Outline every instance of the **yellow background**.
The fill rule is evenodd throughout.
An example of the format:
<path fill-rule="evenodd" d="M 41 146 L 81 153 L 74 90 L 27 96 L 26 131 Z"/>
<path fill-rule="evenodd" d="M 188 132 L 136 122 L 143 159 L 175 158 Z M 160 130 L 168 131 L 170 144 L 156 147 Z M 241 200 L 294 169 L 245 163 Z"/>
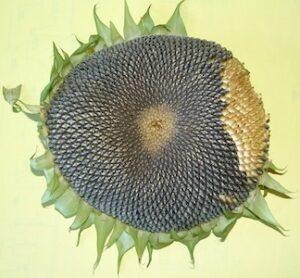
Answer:
<path fill-rule="evenodd" d="M 288 166 L 288 174 L 277 179 L 293 191 L 299 191 L 300 93 L 300 0 L 255 0 L 187 0 L 182 7 L 182 13 L 189 35 L 216 41 L 233 51 L 234 55 L 244 62 L 251 73 L 251 78 L 257 92 L 262 94 L 266 109 L 271 115 L 271 143 L 270 156 L 279 166 Z M 83 233 L 81 245 L 76 248 L 76 232 L 69 233 L 68 228 L 72 220 L 66 220 L 52 208 L 42 209 L 40 199 L 45 187 L 45 181 L 30 174 L 28 161 L 38 144 L 35 125 L 21 114 L 12 114 L 10 107 L 0 98 L 0 164 L 0 277 L 6 278 L 15 277 L 116 277 L 116 247 L 106 250 L 96 274 L 92 275 L 92 267 L 96 254 L 94 228 Z M 300 210 L 299 193 L 295 192 L 293 200 L 285 200 L 269 196 L 268 202 L 277 219 L 289 230 L 286 237 L 252 220 L 240 220 L 224 244 L 212 236 L 200 243 L 196 250 L 196 265 L 194 270 L 190 264 L 187 250 L 182 246 L 177 244 L 153 254 L 153 262 L 149 269 L 138 264 L 133 250 L 125 256 L 121 271 L 121 277 L 205 277 L 300 277 Z M 0 0 L 0 85 L 11 87 L 23 83 L 22 99 L 30 103 L 37 103 L 40 91 L 47 82 L 52 62 L 52 40 L 69 53 L 77 47 L 74 34 L 87 41 L 88 35 L 95 32 L 92 16 L 93 5 L 98 2 L 88 0 Z M 127 0 L 136 21 L 143 13 L 152 2 L 152 15 L 157 23 L 165 23 L 176 4 L 177 0 Z M 104 0 L 99 3 L 99 13 L 104 22 L 114 21 L 121 31 L 123 16 L 123 0 Z"/>

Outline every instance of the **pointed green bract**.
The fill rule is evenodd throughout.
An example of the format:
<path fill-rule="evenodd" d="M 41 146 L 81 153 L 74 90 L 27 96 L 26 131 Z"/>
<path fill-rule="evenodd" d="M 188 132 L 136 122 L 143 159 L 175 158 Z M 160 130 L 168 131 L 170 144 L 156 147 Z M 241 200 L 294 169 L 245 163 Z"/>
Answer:
<path fill-rule="evenodd" d="M 172 238 L 170 233 L 157 233 L 157 239 L 159 243 L 164 244 L 169 244 L 173 242 L 174 240 Z"/>
<path fill-rule="evenodd" d="M 204 239 L 199 236 L 191 236 L 180 240 L 179 242 L 180 242 L 186 246 L 189 252 L 192 264 L 194 264 L 195 261 L 194 256 L 194 251 L 195 247 L 200 240 L 202 239 Z"/>
<path fill-rule="evenodd" d="M 41 201 L 41 202 L 44 208 L 45 207 L 54 204 L 57 199 L 65 192 L 68 187 L 68 185 L 64 182 L 60 182 L 59 180 L 59 184 L 57 188 L 53 193 L 51 189 L 52 188 L 47 188 L 47 189 L 43 195 Z"/>
<path fill-rule="evenodd" d="M 99 18 L 96 11 L 96 5 L 95 5 L 93 10 L 94 18 L 95 23 L 98 34 L 102 37 L 108 47 L 112 45 L 111 34 L 110 28 L 105 25 Z"/>
<path fill-rule="evenodd" d="M 73 69 L 73 66 L 71 62 L 70 56 L 65 51 L 61 49 L 62 52 L 64 57 L 64 61 L 65 61 L 60 75 L 64 78 L 66 77 L 69 72 Z"/>
<path fill-rule="evenodd" d="M 147 10 L 146 12 L 140 20 L 139 24 L 138 25 L 143 35 L 147 35 L 151 33 L 152 28 L 154 27 L 154 23 L 152 18 L 151 17 L 149 12 L 150 12 L 151 5 L 150 5 Z"/>
<path fill-rule="evenodd" d="M 51 72 L 51 75 L 50 80 L 53 80 L 60 72 L 64 64 L 64 60 L 60 53 L 59 52 L 54 42 L 53 43 L 53 50 L 54 60 Z"/>
<path fill-rule="evenodd" d="M 151 235 L 150 233 L 149 241 L 153 249 L 161 249 L 168 246 L 169 245 L 174 242 L 174 239 L 172 239 L 170 234 L 164 233 L 152 233 Z"/>
<path fill-rule="evenodd" d="M 113 23 L 114 22 L 110 22 L 111 38 L 111 40 L 113 44 L 117 44 L 123 42 L 124 40 Z"/>
<path fill-rule="evenodd" d="M 126 226 L 125 224 L 117 220 L 116 220 L 114 228 L 112 233 L 110 237 L 106 246 L 108 248 L 110 247 L 116 242 L 123 232 L 125 230 Z"/>
<path fill-rule="evenodd" d="M 264 223 L 268 225 L 278 231 L 282 233 L 282 227 L 277 221 L 272 214 L 265 200 L 260 191 L 260 190 L 256 189 L 253 201 L 246 206 L 244 206 L 260 220 Z"/>
<path fill-rule="evenodd" d="M 183 21 L 180 14 L 180 8 L 184 0 L 182 0 L 177 6 L 173 14 L 169 20 L 166 25 L 171 32 L 175 35 L 179 35 L 186 36 L 187 34 Z"/>
<path fill-rule="evenodd" d="M 135 246 L 139 261 L 140 262 L 148 242 L 150 236 L 150 232 L 142 231 L 141 230 L 137 232 L 137 236 L 135 242 Z"/>
<path fill-rule="evenodd" d="M 49 168 L 51 169 L 45 169 L 43 172 L 43 176 L 45 177 L 47 184 L 47 188 L 49 188 L 49 184 L 50 184 L 54 176 L 54 168 Z M 30 158 L 32 159 L 35 155 L 35 154 Z M 58 180 L 58 177 L 56 174 L 57 178 Z"/>
<path fill-rule="evenodd" d="M 55 209 L 60 212 L 63 216 L 67 218 L 71 217 L 75 215 L 78 209 L 79 203 L 79 198 L 77 194 L 72 190 L 71 189 L 67 189 L 57 200 L 55 203 Z"/>
<path fill-rule="evenodd" d="M 75 35 L 75 38 L 76 40 L 79 44 L 81 47 L 84 43 Z"/>
<path fill-rule="evenodd" d="M 48 96 L 49 96 L 52 86 L 52 82 L 49 82 L 44 88 L 42 92 L 41 93 L 40 98 L 40 102 L 41 104 L 46 101 Z"/>
<path fill-rule="evenodd" d="M 81 200 L 79 205 L 78 210 L 76 214 L 76 216 L 71 226 L 70 225 L 70 230 L 75 230 L 80 228 L 85 222 L 88 218 L 92 210 L 92 209 L 87 203 L 82 200 Z"/>
<path fill-rule="evenodd" d="M 125 39 L 128 40 L 141 36 L 142 34 L 140 30 L 138 25 L 135 22 L 130 13 L 126 0 L 124 2 L 124 31 L 123 29 Z"/>
<path fill-rule="evenodd" d="M 54 160 L 53 156 L 49 150 L 42 155 L 38 157 L 34 158 L 31 159 L 30 162 L 31 167 L 36 170 L 42 170 L 52 168 L 54 165 Z"/>
<path fill-rule="evenodd" d="M 47 185 L 47 187 L 50 191 L 51 194 L 54 193 L 59 186 L 59 180 L 58 175 L 54 174 L 53 175 L 50 181 Z"/>
<path fill-rule="evenodd" d="M 151 244 L 148 240 L 147 246 L 148 256 L 148 260 L 147 267 L 149 267 L 152 261 L 152 259 L 153 249 Z"/>
<path fill-rule="evenodd" d="M 162 25 L 157 25 L 152 28 L 150 34 L 161 35 L 166 35 L 171 34 L 171 32 L 166 25 L 160 24 Z"/>
<path fill-rule="evenodd" d="M 260 180 L 260 184 L 267 188 L 279 193 L 280 193 L 284 195 L 291 193 L 290 191 L 286 189 L 277 181 L 273 178 L 266 172 L 262 175 L 262 176 Z"/>
<path fill-rule="evenodd" d="M 78 234 L 77 240 L 77 244 L 76 245 L 78 246 L 80 242 L 81 234 L 84 230 L 89 228 L 90 227 L 94 224 L 95 215 L 92 211 L 87 219 L 80 228 Z"/>
<path fill-rule="evenodd" d="M 216 219 L 214 220 L 213 220 L 209 222 L 202 223 L 200 226 L 203 231 L 206 232 L 211 232 L 214 227 L 214 225 L 215 227 L 217 223 L 217 219 Z"/>
<path fill-rule="evenodd" d="M 188 232 L 187 231 L 183 231 L 179 232 L 171 231 L 170 234 L 172 239 L 176 240 L 178 241 L 182 239 L 186 236 Z"/>
<path fill-rule="evenodd" d="M 221 216 L 218 221 L 216 225 L 213 229 L 213 231 L 214 235 L 222 239 L 220 240 L 223 241 L 224 241 L 236 222 L 237 218 L 229 218 L 229 219 L 225 216 Z"/>
<path fill-rule="evenodd" d="M 133 248 L 135 244 L 133 239 L 132 238 L 128 233 L 124 231 L 119 238 L 116 243 L 118 251 L 117 271 L 119 274 L 120 270 L 121 262 L 124 255 L 127 252 L 132 248 Z"/>
<path fill-rule="evenodd" d="M 276 167 L 274 163 L 271 161 L 267 161 L 264 166 L 264 168 L 265 170 L 274 174 L 276 174 L 281 175 L 285 173 L 285 169 L 283 168 L 284 169 Z"/>
<path fill-rule="evenodd" d="M 95 224 L 97 236 L 97 257 L 96 261 L 94 265 L 94 270 L 96 269 L 99 263 L 104 249 L 105 243 L 114 226 L 114 219 L 103 214 L 99 215 L 101 216 L 95 216 L 94 224 Z"/>

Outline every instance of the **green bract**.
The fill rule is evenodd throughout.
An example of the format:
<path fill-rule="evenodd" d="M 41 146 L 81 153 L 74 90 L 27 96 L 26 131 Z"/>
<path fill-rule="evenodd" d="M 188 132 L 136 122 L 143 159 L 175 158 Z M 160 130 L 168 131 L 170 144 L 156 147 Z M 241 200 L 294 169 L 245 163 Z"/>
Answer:
<path fill-rule="evenodd" d="M 277 168 L 270 160 L 265 164 L 264 172 L 256 189 L 252 191 L 248 199 L 244 204 L 233 211 L 229 211 L 216 219 L 207 223 L 203 223 L 187 231 L 166 233 L 152 233 L 136 229 L 125 224 L 92 208 L 75 193 L 61 174 L 54 162 L 53 156 L 48 148 L 47 129 L 45 122 L 45 112 L 55 92 L 71 69 L 89 55 L 104 48 L 144 35 L 157 34 L 187 35 L 183 21 L 180 14 L 181 1 L 177 6 L 173 14 L 166 24 L 155 25 L 151 17 L 150 6 L 137 24 L 132 17 L 125 1 L 124 39 L 111 21 L 108 27 L 98 17 L 95 6 L 93 12 L 97 33 L 90 36 L 89 41 L 85 43 L 78 40 L 80 45 L 76 51 L 70 55 L 63 51 L 59 51 L 54 43 L 53 46 L 54 61 L 51 72 L 50 81 L 41 93 L 39 105 L 28 105 L 20 100 L 21 85 L 12 89 L 3 88 L 4 99 L 12 106 L 14 112 L 23 112 L 31 119 L 37 123 L 39 136 L 46 151 L 40 156 L 30 158 L 30 166 L 35 175 L 44 175 L 47 183 L 47 188 L 42 197 L 42 203 L 44 207 L 52 205 L 66 218 L 75 217 L 70 230 L 78 230 L 78 243 L 79 243 L 81 231 L 95 225 L 97 237 L 97 249 L 98 255 L 94 267 L 98 265 L 105 247 L 117 246 L 118 254 L 117 266 L 119 271 L 122 258 L 128 250 L 134 247 L 140 262 L 146 249 L 147 250 L 150 264 L 153 250 L 164 248 L 176 241 L 186 245 L 192 261 L 194 263 L 194 249 L 198 242 L 207 237 L 212 233 L 224 241 L 239 218 L 244 217 L 257 220 L 282 233 L 283 229 L 273 216 L 266 203 L 265 196 L 269 193 L 274 194 L 280 197 L 289 198 L 287 190 L 270 176 L 270 174 L 283 174 L 282 170 Z"/>

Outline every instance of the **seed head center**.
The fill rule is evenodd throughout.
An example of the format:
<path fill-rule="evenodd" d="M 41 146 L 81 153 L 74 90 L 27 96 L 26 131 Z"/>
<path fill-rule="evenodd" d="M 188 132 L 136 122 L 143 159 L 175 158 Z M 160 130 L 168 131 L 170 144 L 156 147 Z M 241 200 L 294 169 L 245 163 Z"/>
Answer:
<path fill-rule="evenodd" d="M 151 154 L 155 154 L 164 147 L 167 143 L 173 136 L 175 132 L 175 121 L 176 117 L 175 113 L 171 110 L 169 106 L 163 104 L 150 107 L 145 109 L 138 115 L 137 122 L 139 131 L 144 148 Z"/>

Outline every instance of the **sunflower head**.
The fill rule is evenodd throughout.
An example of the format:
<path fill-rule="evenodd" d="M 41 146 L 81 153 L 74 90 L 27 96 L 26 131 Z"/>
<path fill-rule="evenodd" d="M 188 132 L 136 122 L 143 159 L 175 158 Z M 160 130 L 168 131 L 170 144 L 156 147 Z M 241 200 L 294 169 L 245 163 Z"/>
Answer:
<path fill-rule="evenodd" d="M 54 62 L 49 83 L 42 92 L 39 105 L 29 105 L 19 100 L 21 87 L 3 90 L 5 99 L 12 105 L 15 112 L 22 112 L 37 122 L 38 132 L 46 153 L 31 159 L 33 173 L 46 176 L 47 187 L 42 199 L 43 206 L 54 205 L 56 209 L 66 217 L 75 217 L 70 229 L 82 231 L 93 225 L 96 227 L 98 256 L 95 265 L 99 263 L 104 247 L 116 244 L 119 253 L 118 268 L 124 254 L 134 246 L 140 261 L 147 248 L 150 264 L 153 249 L 161 249 L 177 241 L 187 246 L 193 262 L 193 251 L 197 243 L 212 233 L 224 240 L 239 218 L 245 217 L 257 220 L 282 233 L 282 228 L 271 214 L 264 197 L 269 192 L 284 197 L 289 192 L 272 178 L 269 173 L 282 174 L 268 158 L 269 138 L 269 118 L 264 109 L 261 98 L 256 94 L 250 82 L 249 73 L 238 59 L 227 49 L 214 42 L 188 37 L 180 13 L 180 2 L 167 23 L 155 25 L 148 9 L 139 22 L 135 24 L 125 1 L 124 39 L 111 22 L 109 28 L 99 18 L 94 7 L 94 18 L 98 34 L 92 35 L 87 43 L 80 42 L 79 48 L 70 55 L 64 52 L 60 53 L 54 44 Z"/>

